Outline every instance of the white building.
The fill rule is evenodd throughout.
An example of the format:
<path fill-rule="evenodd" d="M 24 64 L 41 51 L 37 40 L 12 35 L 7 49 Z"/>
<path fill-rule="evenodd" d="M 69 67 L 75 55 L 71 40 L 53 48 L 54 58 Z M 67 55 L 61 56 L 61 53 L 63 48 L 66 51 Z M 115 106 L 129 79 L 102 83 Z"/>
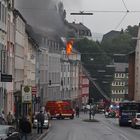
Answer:
<path fill-rule="evenodd" d="M 19 11 L 15 10 L 14 9 L 15 23 L 15 69 L 14 84 L 14 92 L 21 91 L 21 86 L 24 85 L 24 75 L 25 69 L 24 71 L 25 66 L 24 68 L 25 60 L 24 62 L 25 56 L 25 38 L 26 40 L 25 32 L 25 28 L 26 22 L 24 18 L 22 16 Z"/>
<path fill-rule="evenodd" d="M 73 106 L 76 106 L 74 105 L 79 104 L 79 101 L 81 97 L 80 86 L 80 68 L 81 54 L 73 49 L 72 55 L 71 53 L 68 57 L 70 62 L 70 86 L 71 94 L 70 92 L 72 103 L 73 101 Z"/>
<path fill-rule="evenodd" d="M 6 95 L 7 97 L 6 93 L 7 95 L 6 90 L 6 82 L 1 82 L 1 74 L 7 74 L 8 71 L 7 66 L 7 14 L 8 12 L 7 1 L 3 0 L 0 0 L 0 111 L 5 110 L 6 107 L 4 106 L 7 106 Z"/>
<path fill-rule="evenodd" d="M 9 0 L 8 6 L 7 19 L 7 73 L 8 75 L 12 75 L 12 78 L 14 78 L 14 52 L 15 38 L 14 34 L 15 28 L 13 11 L 14 7 L 13 6 L 13 0 Z M 13 92 L 14 88 L 13 86 L 14 82 L 12 79 L 12 82 L 6 82 L 6 99 L 5 97 L 7 104 L 6 102 L 5 109 L 5 113 L 7 114 L 9 112 L 13 113 L 14 109 L 14 99 Z"/>
<path fill-rule="evenodd" d="M 51 35 L 52 36 L 47 35 L 49 36 L 48 39 L 48 47 L 47 45 L 48 49 L 48 90 L 47 94 L 48 100 L 60 100 L 60 89 L 61 81 L 60 76 L 61 72 L 61 68 L 60 57 L 61 59 L 60 43 L 58 37 Z"/>
<path fill-rule="evenodd" d="M 71 93 L 70 95 L 71 91 L 70 93 L 71 90 L 70 85 L 71 87 L 70 80 L 70 62 L 66 53 L 66 49 L 64 48 L 61 52 L 61 86 L 60 91 L 61 97 L 60 95 L 62 101 L 63 100 L 71 100 Z"/>
<path fill-rule="evenodd" d="M 35 77 L 36 73 L 36 52 L 38 48 L 38 46 L 35 42 L 30 36 L 30 34 L 27 30 L 26 32 L 25 39 L 25 43 L 24 56 L 25 60 L 24 58 L 25 61 L 24 66 L 24 85 L 28 85 L 34 87 L 36 86 L 36 81 Z"/>

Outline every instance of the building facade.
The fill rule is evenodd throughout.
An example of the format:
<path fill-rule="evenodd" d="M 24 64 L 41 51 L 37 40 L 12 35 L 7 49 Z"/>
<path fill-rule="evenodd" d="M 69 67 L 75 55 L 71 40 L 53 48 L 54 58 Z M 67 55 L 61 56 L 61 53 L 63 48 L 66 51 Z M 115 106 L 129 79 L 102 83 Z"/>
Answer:
<path fill-rule="evenodd" d="M 128 64 L 129 63 L 125 62 L 125 57 L 127 56 L 120 54 L 115 54 L 114 57 L 114 64 L 115 70 L 114 79 L 112 83 L 112 91 L 111 89 L 112 94 L 111 101 L 114 102 L 119 102 L 124 100 L 127 99 L 128 95 Z"/>
<path fill-rule="evenodd" d="M 82 68 L 81 66 L 80 73 L 80 84 L 81 94 L 81 98 L 82 106 L 83 106 L 87 105 L 89 98 L 89 80 L 87 76 L 82 69 Z"/>
<path fill-rule="evenodd" d="M 60 41 L 56 36 L 49 36 L 48 39 L 48 51 L 49 49 L 48 58 L 48 93 L 47 91 L 48 95 L 48 100 L 58 100 L 62 99 L 60 97 L 61 93 L 60 95 L 61 78 L 60 76 L 61 74 L 61 64 L 60 60 L 61 56 Z"/>
<path fill-rule="evenodd" d="M 6 82 L 6 92 L 5 97 L 6 101 L 5 110 L 4 108 L 6 115 L 9 111 L 10 112 L 13 114 L 14 110 L 14 97 L 13 93 L 14 89 L 13 83 L 14 85 L 14 79 L 13 81 L 14 77 L 14 54 L 15 38 L 14 34 L 15 28 L 14 20 L 13 9 L 14 9 L 13 4 L 13 0 L 9 0 L 8 3 L 7 20 L 7 48 L 6 46 L 7 50 L 7 74 L 12 76 L 12 81 L 10 82 Z"/>
<path fill-rule="evenodd" d="M 140 101 L 140 80 L 139 82 L 140 74 L 140 39 L 139 41 L 140 33 L 140 24 L 139 26 L 138 33 L 138 37 L 135 53 L 135 87 L 134 100 L 136 101 Z"/>
<path fill-rule="evenodd" d="M 25 61 L 24 60 L 25 56 L 24 52 L 25 54 L 25 46 L 26 42 L 25 44 L 26 39 L 25 41 L 26 36 L 24 35 L 26 35 L 25 30 L 26 26 L 26 22 L 24 18 L 22 16 L 19 11 L 15 10 L 14 12 L 15 20 L 15 51 L 14 58 L 15 60 L 14 65 L 15 63 L 14 68 L 15 68 L 14 73 L 15 73 L 14 78 L 14 92 L 19 91 L 21 91 L 21 86 L 24 85 L 24 74 L 25 70 L 24 69 L 24 65 Z"/>
<path fill-rule="evenodd" d="M 135 88 L 135 51 L 129 54 L 129 64 L 128 73 L 129 77 L 128 82 L 128 100 L 133 101 L 134 100 Z"/>
<path fill-rule="evenodd" d="M 61 57 L 61 86 L 60 90 L 61 94 L 60 92 L 61 96 L 61 100 L 66 100 L 70 101 L 71 100 L 71 96 L 70 92 L 71 94 L 70 83 L 70 62 L 66 53 L 66 49 L 65 48 L 62 50 Z"/>
<path fill-rule="evenodd" d="M 80 90 L 81 92 L 80 85 L 80 75 L 79 77 L 80 73 L 80 68 L 81 54 L 75 50 L 73 49 L 72 53 L 68 56 L 68 58 L 70 62 L 70 90 L 71 88 L 70 92 L 71 100 L 73 104 L 73 106 L 74 108 L 77 104 L 78 105 L 80 106 L 81 102 L 81 97 Z"/>
<path fill-rule="evenodd" d="M 12 111 L 13 110 L 12 106 L 13 102 L 13 91 L 12 80 L 12 76 L 11 78 L 13 71 L 12 67 L 13 59 L 13 52 L 14 40 L 12 34 L 14 30 L 13 29 L 14 25 L 13 24 L 13 15 L 12 11 L 13 9 L 12 0 L 7 1 L 3 0 L 0 0 L 0 81 L 0 111 L 5 110 L 5 114 L 7 114 L 8 111 Z M 11 79 L 9 82 L 8 76 L 10 76 L 10 80 Z M 3 80 L 3 76 L 4 74 L 5 78 Z M 8 109 L 6 108 L 11 107 Z"/>

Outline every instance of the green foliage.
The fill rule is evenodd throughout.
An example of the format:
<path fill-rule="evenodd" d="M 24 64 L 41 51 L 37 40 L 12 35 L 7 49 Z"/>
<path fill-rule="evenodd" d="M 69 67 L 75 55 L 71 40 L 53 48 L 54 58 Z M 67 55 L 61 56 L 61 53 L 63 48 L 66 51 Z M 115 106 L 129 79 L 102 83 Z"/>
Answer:
<path fill-rule="evenodd" d="M 111 57 L 114 55 L 112 54 L 127 54 L 134 50 L 135 47 L 131 44 L 133 44 L 132 41 L 132 36 L 128 33 L 125 32 L 121 34 L 115 38 L 108 40 L 103 41 L 101 44 L 102 49 Z"/>
<path fill-rule="evenodd" d="M 96 82 L 102 89 L 106 94 L 106 95 L 110 96 L 111 94 L 111 86 L 110 86 L 113 79 L 114 69 L 112 68 L 108 68 L 105 66 L 112 63 L 113 55 L 114 54 L 129 54 L 130 52 L 135 50 L 136 42 L 135 40 L 132 40 L 132 37 L 136 37 L 137 35 L 138 30 L 138 26 L 128 26 L 126 30 L 122 30 L 119 35 L 112 36 L 109 38 L 104 40 L 100 43 L 96 41 L 96 42 L 86 39 L 79 40 L 75 42 L 74 47 L 77 50 L 81 53 L 81 59 L 84 67 L 89 71 L 92 78 L 96 78 L 97 79 Z M 91 96 L 96 100 L 98 100 L 102 98 L 101 94 L 99 94 L 99 92 L 92 83 L 91 85 L 90 83 L 90 93 L 92 94 Z M 99 70 L 105 70 L 105 73 L 99 73 Z M 103 84 L 103 80 L 104 81 L 108 82 L 108 84 Z M 111 75 L 111 77 L 105 77 L 105 75 Z"/>
<path fill-rule="evenodd" d="M 138 26 L 136 25 L 132 26 L 128 26 L 126 30 L 124 31 L 126 32 L 132 36 L 133 37 L 137 37 L 138 31 Z"/>
<path fill-rule="evenodd" d="M 81 54 L 81 58 L 83 65 L 89 72 L 92 78 L 96 78 L 97 79 L 96 81 L 104 91 L 105 88 L 106 92 L 105 90 L 106 93 L 110 93 L 110 91 L 108 91 L 110 86 L 110 84 L 104 85 L 102 83 L 103 80 L 107 80 L 104 76 L 105 73 L 99 73 L 98 70 L 105 70 L 107 72 L 106 66 L 108 63 L 109 65 L 111 60 L 104 51 L 105 50 L 102 50 L 99 42 L 95 42 L 87 39 L 83 39 L 78 41 L 74 44 L 74 48 L 80 52 Z M 91 85 L 90 92 L 94 94 L 91 96 L 95 97 L 93 98 L 98 100 L 102 98 L 103 98 L 99 93 L 99 92 L 95 87 Z"/>

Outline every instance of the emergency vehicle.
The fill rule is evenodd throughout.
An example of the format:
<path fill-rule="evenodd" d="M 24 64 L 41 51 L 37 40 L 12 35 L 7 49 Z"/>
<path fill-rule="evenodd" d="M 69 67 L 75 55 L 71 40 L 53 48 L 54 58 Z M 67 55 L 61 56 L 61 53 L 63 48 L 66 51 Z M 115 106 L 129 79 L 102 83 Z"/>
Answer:
<path fill-rule="evenodd" d="M 61 119 L 68 118 L 73 119 L 74 117 L 74 111 L 71 106 L 71 103 L 67 101 L 48 101 L 46 104 L 46 111 L 49 112 L 51 120 L 53 118 Z"/>

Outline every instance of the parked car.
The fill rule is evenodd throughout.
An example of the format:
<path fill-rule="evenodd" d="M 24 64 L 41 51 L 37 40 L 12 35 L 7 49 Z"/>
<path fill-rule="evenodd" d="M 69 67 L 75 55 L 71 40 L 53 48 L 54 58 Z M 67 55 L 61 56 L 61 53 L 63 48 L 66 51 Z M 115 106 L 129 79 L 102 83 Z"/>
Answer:
<path fill-rule="evenodd" d="M 7 123 L 1 116 L 0 119 L 0 125 L 6 125 Z"/>
<path fill-rule="evenodd" d="M 21 140 L 20 135 L 20 133 L 16 131 L 16 130 L 13 126 L 5 125 L 0 125 L 0 140 Z"/>
<path fill-rule="evenodd" d="M 44 121 L 43 128 L 44 128 L 48 129 L 49 127 L 49 119 L 48 114 L 44 114 Z M 33 121 L 33 128 L 37 128 L 37 125 L 38 123 L 35 115 L 35 119 Z"/>
<path fill-rule="evenodd" d="M 136 113 L 134 117 L 132 119 L 131 123 L 131 127 L 134 128 L 140 127 L 140 113 Z"/>

